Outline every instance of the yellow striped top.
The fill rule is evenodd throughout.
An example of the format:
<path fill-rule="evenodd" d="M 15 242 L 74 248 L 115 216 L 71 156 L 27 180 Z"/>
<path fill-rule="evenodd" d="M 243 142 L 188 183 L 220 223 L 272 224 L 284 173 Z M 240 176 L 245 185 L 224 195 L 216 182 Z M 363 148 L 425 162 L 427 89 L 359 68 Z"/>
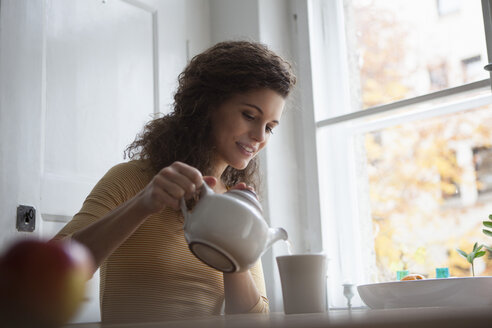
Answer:
<path fill-rule="evenodd" d="M 103 262 L 100 268 L 100 298 L 101 318 L 103 322 L 128 322 L 157 321 L 188 318 L 194 318 L 220 314 L 224 298 L 224 290 L 222 273 L 204 264 L 191 253 L 184 238 L 182 213 L 169 208 L 148 217 L 142 224 L 118 249 Z M 130 161 L 111 168 L 97 184 L 85 200 L 81 209 L 73 218 L 53 239 L 69 238 L 73 233 L 97 220 L 135 195 L 149 183 L 153 175 L 145 161 Z M 250 270 L 261 296 L 257 303 L 249 312 L 269 312 L 261 261 Z"/>

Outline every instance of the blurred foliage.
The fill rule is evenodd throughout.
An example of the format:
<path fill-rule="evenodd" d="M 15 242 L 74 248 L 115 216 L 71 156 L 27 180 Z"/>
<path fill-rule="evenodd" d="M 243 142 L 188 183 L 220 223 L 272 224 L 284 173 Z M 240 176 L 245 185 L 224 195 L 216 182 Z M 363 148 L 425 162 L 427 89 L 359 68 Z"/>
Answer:
<path fill-rule="evenodd" d="M 485 240 L 481 235 L 481 219 L 473 216 L 485 205 L 479 202 L 463 205 L 460 201 L 460 186 L 466 188 L 471 184 L 477 184 L 476 178 L 472 180 L 462 178 L 470 174 L 470 169 L 458 163 L 457 150 L 461 145 L 476 146 L 490 147 L 492 119 L 492 109 L 485 107 L 434 118 L 410 122 L 366 134 L 365 139 L 372 219 L 378 231 L 375 241 L 376 259 L 380 281 L 395 280 L 397 270 L 405 269 L 433 278 L 435 267 L 449 267 L 451 276 L 470 276 L 470 264 L 456 252 L 456 248 L 471 249 L 475 240 Z M 374 11 L 372 7 L 355 8 L 354 14 L 359 28 L 358 42 L 362 44 L 359 54 L 363 104 L 364 108 L 409 97 L 414 93 L 412 86 L 405 83 L 405 78 L 414 68 L 405 64 L 408 28 L 397 24 L 390 12 Z M 485 264 L 481 274 L 492 274 L 492 262 L 487 256 L 480 259 Z"/>

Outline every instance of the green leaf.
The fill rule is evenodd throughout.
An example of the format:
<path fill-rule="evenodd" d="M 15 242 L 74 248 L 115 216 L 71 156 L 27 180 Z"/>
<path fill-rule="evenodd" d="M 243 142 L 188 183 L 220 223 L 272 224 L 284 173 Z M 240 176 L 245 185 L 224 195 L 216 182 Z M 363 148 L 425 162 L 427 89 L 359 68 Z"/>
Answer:
<path fill-rule="evenodd" d="M 492 220 L 492 214 L 490 214 L 488 218 L 491 220 Z"/>
<path fill-rule="evenodd" d="M 474 258 L 478 258 L 483 256 L 487 253 L 485 251 L 481 251 L 476 253 Z"/>
<path fill-rule="evenodd" d="M 478 243 L 476 242 L 473 247 L 473 251 L 474 253 L 477 249 L 477 247 Z"/>
<path fill-rule="evenodd" d="M 490 237 L 492 237 L 492 231 L 486 229 L 482 229 L 482 232 L 486 235 Z"/>
<path fill-rule="evenodd" d="M 471 252 L 469 255 L 468 253 L 467 260 L 469 263 L 473 264 L 474 256 L 473 252 L 472 254 Z"/>
<path fill-rule="evenodd" d="M 481 249 L 483 249 L 481 248 L 485 245 L 481 244 L 478 248 L 474 250 L 475 253 L 479 251 Z"/>
<path fill-rule="evenodd" d="M 459 254 L 464 257 L 467 258 L 468 254 L 462 250 L 458 249 L 456 249 Z"/>
<path fill-rule="evenodd" d="M 487 221 L 483 221 L 483 224 L 485 227 L 492 228 L 492 222 Z"/>

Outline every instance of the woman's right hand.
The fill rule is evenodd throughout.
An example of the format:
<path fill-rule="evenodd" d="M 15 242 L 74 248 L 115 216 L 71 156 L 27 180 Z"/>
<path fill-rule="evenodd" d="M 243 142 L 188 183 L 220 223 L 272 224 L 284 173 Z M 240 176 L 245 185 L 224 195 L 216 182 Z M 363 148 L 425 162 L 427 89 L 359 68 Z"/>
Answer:
<path fill-rule="evenodd" d="M 180 198 L 188 199 L 194 196 L 196 192 L 203 185 L 203 177 L 199 170 L 182 162 L 174 162 L 173 164 L 160 170 L 153 178 L 149 184 L 138 194 L 139 201 L 148 215 L 161 211 L 167 206 L 179 211 Z"/>

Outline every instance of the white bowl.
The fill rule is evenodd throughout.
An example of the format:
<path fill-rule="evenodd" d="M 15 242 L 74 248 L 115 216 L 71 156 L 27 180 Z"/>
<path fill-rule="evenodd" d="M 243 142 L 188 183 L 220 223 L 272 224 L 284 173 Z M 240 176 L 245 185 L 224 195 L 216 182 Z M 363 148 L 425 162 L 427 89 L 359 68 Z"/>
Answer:
<path fill-rule="evenodd" d="M 480 277 L 448 278 L 438 279 L 430 279 L 388 282 L 360 285 L 357 288 L 361 298 L 371 309 L 397 308 L 420 307 L 488 307 L 492 306 L 492 276 L 482 276 Z"/>

